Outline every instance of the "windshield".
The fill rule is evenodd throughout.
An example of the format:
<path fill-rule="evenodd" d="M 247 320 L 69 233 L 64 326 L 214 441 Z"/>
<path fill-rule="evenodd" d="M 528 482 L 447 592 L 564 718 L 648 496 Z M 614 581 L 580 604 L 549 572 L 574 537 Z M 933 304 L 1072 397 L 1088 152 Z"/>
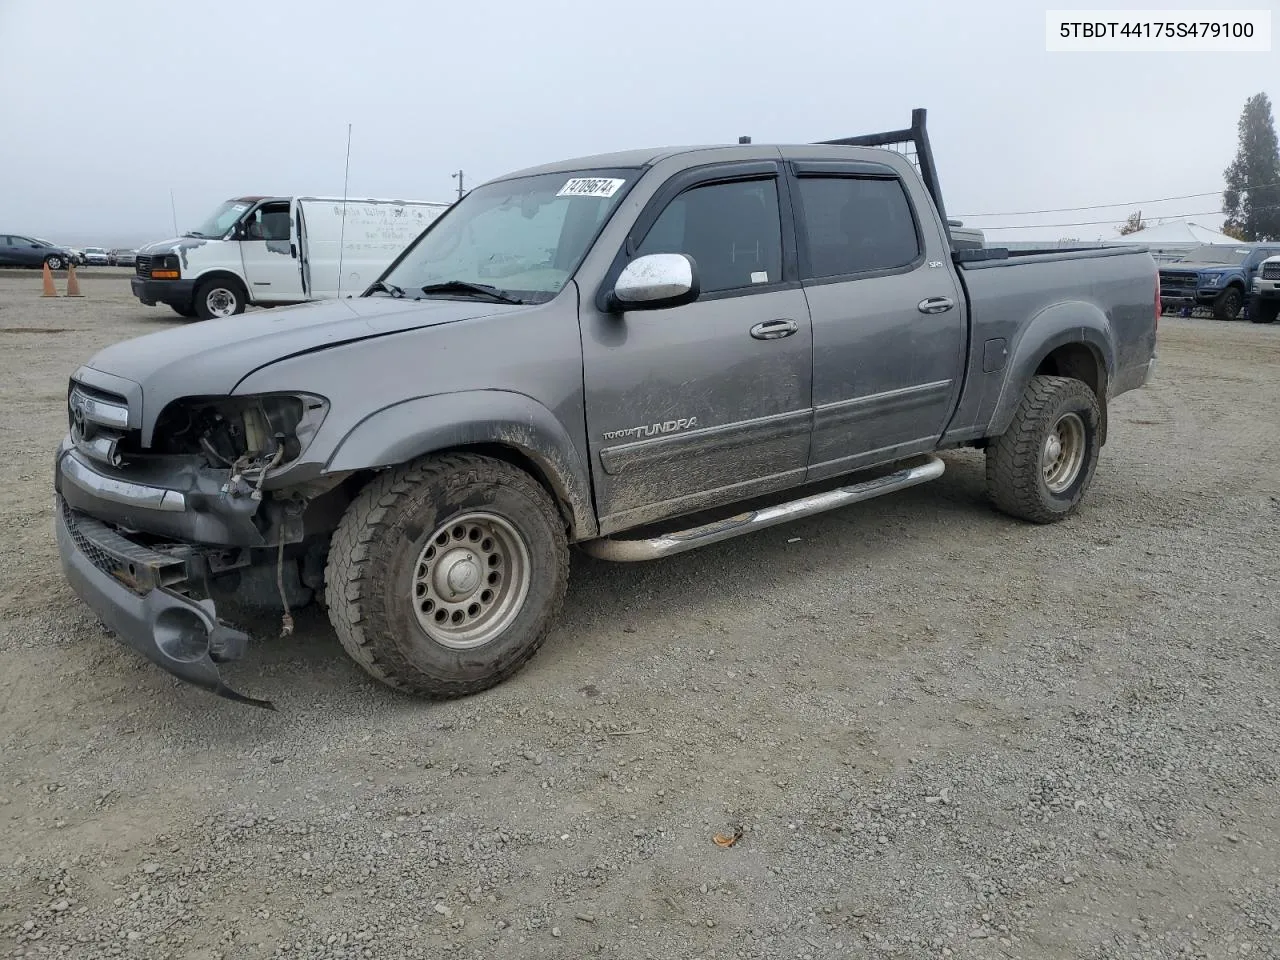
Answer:
<path fill-rule="evenodd" d="M 217 208 L 206 220 L 193 230 L 188 231 L 185 235 L 190 236 L 218 239 L 222 238 L 236 221 L 250 208 L 251 203 L 243 201 L 226 201 Z"/>
<path fill-rule="evenodd" d="M 1251 251 L 1247 248 L 1241 248 L 1224 245 L 1203 245 L 1193 249 L 1183 258 L 1185 262 L 1194 263 L 1215 263 L 1237 265 L 1243 263 Z"/>
<path fill-rule="evenodd" d="M 387 285 L 401 288 L 408 296 L 420 296 L 424 286 L 452 281 L 492 288 L 509 298 L 525 302 L 544 302 L 553 298 L 570 279 L 598 232 L 638 174 L 638 170 L 609 169 L 538 175 L 496 182 L 476 188 L 435 221 L 384 279 Z M 428 296 L 463 297 L 475 295 L 456 287 L 426 292 Z"/>

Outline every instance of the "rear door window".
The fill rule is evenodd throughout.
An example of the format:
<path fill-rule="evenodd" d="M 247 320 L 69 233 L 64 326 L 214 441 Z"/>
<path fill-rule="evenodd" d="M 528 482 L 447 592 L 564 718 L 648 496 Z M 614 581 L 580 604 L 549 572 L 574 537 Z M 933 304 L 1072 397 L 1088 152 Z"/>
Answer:
<path fill-rule="evenodd" d="M 802 236 L 808 254 L 803 274 L 807 280 L 905 268 L 920 258 L 922 251 L 917 225 L 902 184 L 897 178 L 802 176 L 798 182 L 803 227 Z"/>

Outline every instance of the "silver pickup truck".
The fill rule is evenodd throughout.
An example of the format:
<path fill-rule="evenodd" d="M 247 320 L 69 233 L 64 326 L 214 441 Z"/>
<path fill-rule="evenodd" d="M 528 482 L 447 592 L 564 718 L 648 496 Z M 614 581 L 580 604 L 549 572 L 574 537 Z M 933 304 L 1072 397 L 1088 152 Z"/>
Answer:
<path fill-rule="evenodd" d="M 228 698 L 270 706 L 226 687 L 217 664 L 244 656 L 250 637 L 218 615 L 217 605 L 276 608 L 291 631 L 291 609 L 320 599 L 346 651 L 373 677 L 403 691 L 434 697 L 469 695 L 510 677 L 532 658 L 555 621 L 567 587 L 570 545 L 611 561 L 649 560 L 929 481 L 944 472 L 938 452 L 965 446 L 985 449 L 990 500 L 1001 512 L 1042 524 L 1075 511 L 1095 473 L 1112 399 L 1147 382 L 1155 359 L 1160 285 L 1152 256 L 1134 248 L 1019 253 L 952 243 L 921 109 L 909 129 L 808 145 L 739 145 L 641 150 L 570 160 L 513 173 L 475 188 L 428 227 L 363 295 L 173 329 L 107 347 L 72 374 L 68 391 L 69 432 L 56 454 L 56 538 L 71 587 L 123 641 L 177 676 Z"/>

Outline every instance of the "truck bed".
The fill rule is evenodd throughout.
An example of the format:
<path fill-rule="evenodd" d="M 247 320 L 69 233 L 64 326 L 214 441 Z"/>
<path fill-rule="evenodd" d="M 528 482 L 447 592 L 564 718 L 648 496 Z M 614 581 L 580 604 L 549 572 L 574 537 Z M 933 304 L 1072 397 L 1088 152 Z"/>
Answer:
<path fill-rule="evenodd" d="M 959 252 L 954 259 L 970 305 L 971 327 L 967 359 L 966 385 L 946 436 L 947 442 L 963 442 L 990 434 L 992 417 L 1001 417 L 1006 399 L 1002 394 L 1004 384 L 1020 382 L 1017 368 L 1028 363 L 1023 344 L 1052 347 L 1054 337 L 1059 335 L 1064 343 L 1085 333 L 1099 358 L 1112 360 L 1112 380 L 1105 385 L 1108 394 L 1128 388 L 1131 381 L 1141 382 L 1155 348 L 1154 300 L 1158 299 L 1158 275 L 1155 263 L 1144 247 L 1102 247 L 1087 249 L 1028 251 L 987 250 Z M 1071 316 L 1070 326 L 1063 326 L 1062 317 Z"/>

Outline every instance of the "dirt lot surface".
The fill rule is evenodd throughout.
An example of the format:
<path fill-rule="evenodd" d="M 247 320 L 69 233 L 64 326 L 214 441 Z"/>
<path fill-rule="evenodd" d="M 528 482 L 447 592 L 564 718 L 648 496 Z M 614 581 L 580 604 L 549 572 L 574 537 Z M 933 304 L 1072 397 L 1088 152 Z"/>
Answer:
<path fill-rule="evenodd" d="M 575 558 L 564 623 L 523 673 L 492 692 L 448 704 L 419 702 L 379 687 L 345 657 L 322 615 L 308 610 L 288 640 L 259 623 L 263 638 L 227 676 L 236 688 L 276 701 L 276 714 L 228 702 L 182 685 L 118 645 L 61 582 L 51 530 L 51 454 L 63 431 L 66 376 L 101 346 L 180 322 L 168 309 L 138 306 L 122 280 L 85 278 L 85 300 L 43 300 L 36 274 L 0 278 L 3 530 L 0 576 L 0 957 L 523 957 L 700 958 L 1280 956 L 1280 668 L 1276 646 L 1280 625 L 1280 327 L 1165 318 L 1156 383 L 1113 405 L 1111 435 L 1084 510 L 1066 523 L 1041 529 L 1002 518 L 984 504 L 980 455 L 947 454 L 948 473 L 937 483 L 649 565 L 615 565 Z M 730 848 L 711 840 L 738 825 L 743 838 Z"/>

